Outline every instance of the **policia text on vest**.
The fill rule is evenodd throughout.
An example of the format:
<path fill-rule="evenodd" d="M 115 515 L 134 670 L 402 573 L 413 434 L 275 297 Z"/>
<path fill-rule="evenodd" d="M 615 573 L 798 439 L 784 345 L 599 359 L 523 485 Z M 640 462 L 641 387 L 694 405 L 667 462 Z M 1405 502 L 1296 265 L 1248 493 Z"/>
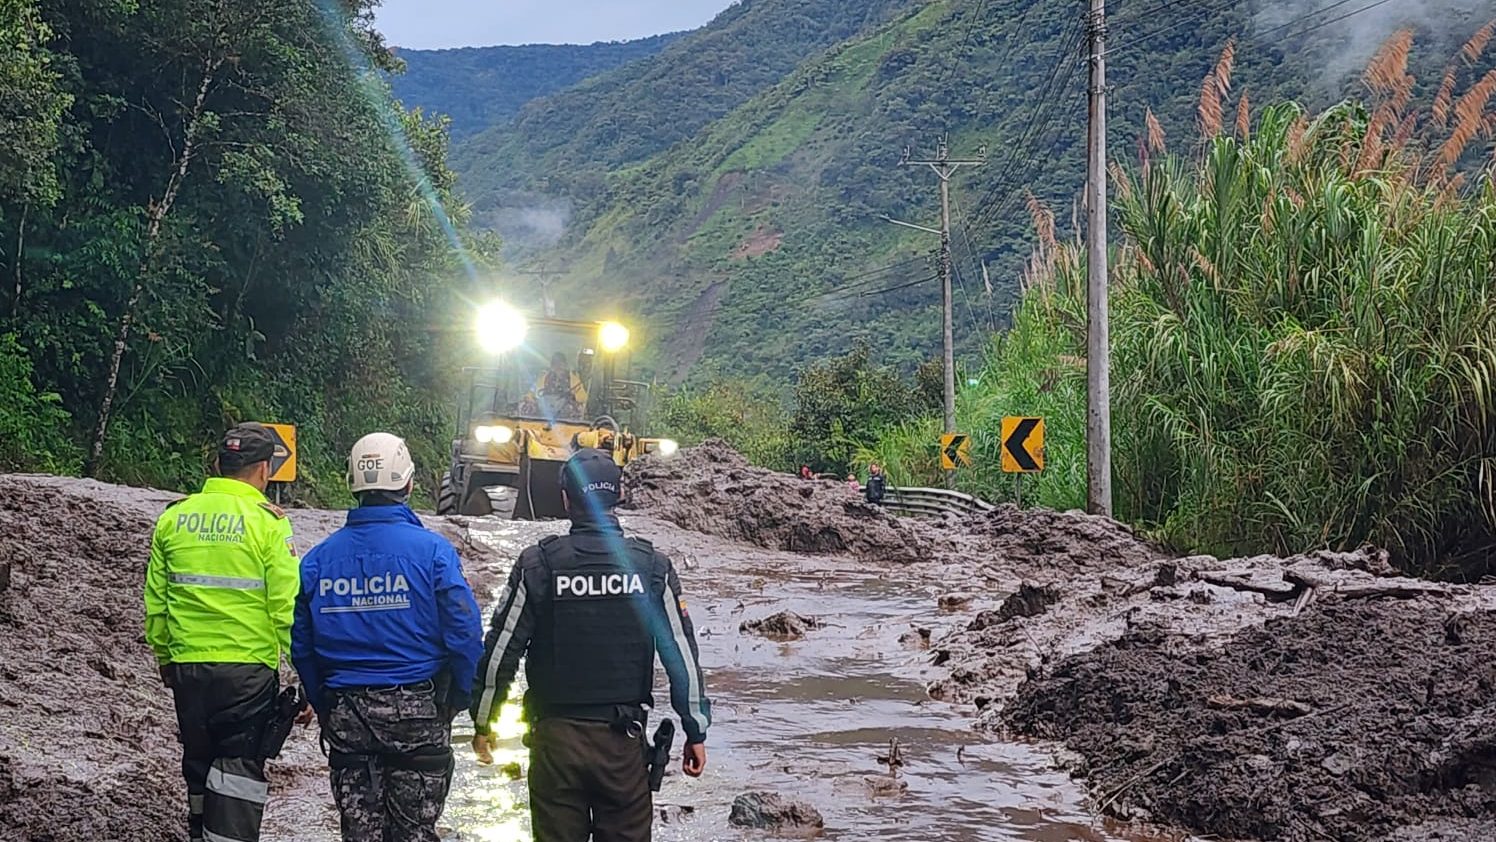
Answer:
<path fill-rule="evenodd" d="M 525 550 L 513 567 L 492 619 L 478 671 L 472 713 L 477 734 L 473 746 L 488 763 L 491 726 L 524 658 L 529 688 L 524 701 L 531 753 L 529 785 L 534 837 L 538 842 L 647 842 L 651 837 L 652 807 L 644 735 L 652 695 L 656 652 L 669 675 L 672 703 L 688 739 L 683 771 L 698 776 L 705 767 L 705 740 L 711 715 L 692 626 L 673 564 L 644 540 L 626 538 L 612 511 L 618 500 L 620 472 L 609 456 L 594 450 L 582 450 L 563 467 L 563 486 L 572 523 L 570 535 L 548 538 Z"/>
<path fill-rule="evenodd" d="M 206 842 L 256 842 L 268 793 L 262 745 L 276 703 L 280 657 L 288 652 L 299 575 L 289 520 L 264 498 L 274 446 L 272 437 L 260 425 L 240 425 L 226 434 L 218 450 L 218 476 L 207 480 L 201 492 L 169 506 L 159 518 L 153 533 L 144 591 L 146 637 L 160 665 L 163 680 L 173 692 L 183 754 L 182 767 L 188 790 L 189 837 Z"/>

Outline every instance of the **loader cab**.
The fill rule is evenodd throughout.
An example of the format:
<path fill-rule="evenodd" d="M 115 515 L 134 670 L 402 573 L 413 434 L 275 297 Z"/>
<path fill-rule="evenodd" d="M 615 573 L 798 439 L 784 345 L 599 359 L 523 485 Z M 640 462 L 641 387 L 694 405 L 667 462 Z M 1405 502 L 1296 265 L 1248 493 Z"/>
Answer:
<path fill-rule="evenodd" d="M 628 330 L 615 322 L 578 322 L 547 318 L 526 318 L 507 312 L 480 321 L 479 338 L 493 365 L 467 367 L 450 469 L 442 482 L 437 511 L 470 515 L 507 514 L 519 519 L 564 518 L 560 492 L 560 468 L 577 446 L 600 446 L 612 452 L 621 465 L 648 452 L 675 451 L 674 443 L 640 438 L 635 432 L 643 428 L 649 392 L 646 384 L 618 376 L 629 371 Z M 485 339 L 484 327 L 498 329 Z"/>

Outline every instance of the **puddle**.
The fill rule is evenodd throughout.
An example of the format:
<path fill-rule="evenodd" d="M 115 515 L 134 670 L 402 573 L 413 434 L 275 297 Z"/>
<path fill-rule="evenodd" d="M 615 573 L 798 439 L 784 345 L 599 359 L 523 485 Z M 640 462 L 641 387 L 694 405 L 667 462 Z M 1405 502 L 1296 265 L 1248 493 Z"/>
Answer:
<path fill-rule="evenodd" d="M 821 839 L 957 842 L 1022 839 L 1028 842 L 1139 842 L 1167 839 L 1112 829 L 1087 814 L 1080 788 L 1054 768 L 1041 749 L 993 742 L 972 729 L 967 710 L 928 700 L 924 683 L 938 676 L 924 652 L 906 650 L 898 640 L 916 624 L 940 633 L 985 605 L 952 614 L 935 610 L 942 587 L 936 568 L 876 567 L 847 559 L 803 557 L 739 546 L 637 517 L 626 524 L 676 559 L 696 629 L 715 720 L 709 736 L 709 771 L 699 780 L 688 779 L 673 767 L 656 799 L 655 839 L 665 842 L 765 838 L 727 825 L 731 802 L 739 793 L 758 788 L 807 799 L 821 811 L 827 825 Z M 497 730 L 502 739 L 493 768 L 477 766 L 468 747 L 470 724 L 460 716 L 454 742 L 459 766 L 442 824 L 448 842 L 519 842 L 530 838 L 526 786 L 502 770 L 508 762 L 529 769 L 516 704 L 508 704 Z M 740 623 L 784 610 L 817 616 L 828 624 L 793 643 L 774 642 L 739 632 Z M 475 526 L 473 536 L 509 556 L 561 526 L 494 521 Z M 869 780 L 890 775 L 879 760 L 897 738 L 904 763 L 898 774 L 908 790 L 897 796 L 876 796 Z M 669 716 L 664 671 L 658 671 L 656 697 Z M 320 842 L 305 823 L 296 835 L 297 842 Z M 479 600 L 490 613 L 493 595 Z"/>

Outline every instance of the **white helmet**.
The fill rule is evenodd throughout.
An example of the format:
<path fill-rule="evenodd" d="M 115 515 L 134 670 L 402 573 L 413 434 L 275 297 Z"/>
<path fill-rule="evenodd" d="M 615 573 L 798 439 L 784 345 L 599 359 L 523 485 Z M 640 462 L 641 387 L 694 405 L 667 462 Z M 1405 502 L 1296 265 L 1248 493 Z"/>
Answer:
<path fill-rule="evenodd" d="M 352 493 L 378 490 L 399 492 L 404 491 L 414 475 L 414 464 L 404 439 L 388 433 L 373 433 L 362 438 L 353 446 L 348 463 L 348 477 Z"/>

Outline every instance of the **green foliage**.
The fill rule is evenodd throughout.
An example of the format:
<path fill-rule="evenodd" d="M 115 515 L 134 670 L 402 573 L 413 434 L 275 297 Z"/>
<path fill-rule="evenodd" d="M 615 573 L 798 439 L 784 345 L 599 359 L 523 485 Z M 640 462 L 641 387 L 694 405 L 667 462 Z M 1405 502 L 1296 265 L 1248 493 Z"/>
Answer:
<path fill-rule="evenodd" d="M 875 364 L 869 345 L 859 343 L 846 355 L 821 361 L 801 370 L 794 394 L 794 410 L 789 427 L 795 446 L 792 454 L 798 464 L 808 464 L 814 471 L 841 474 L 853 466 L 859 451 L 858 439 L 863 436 L 873 436 L 904 419 L 917 416 L 930 407 L 921 404 L 921 393 L 893 368 Z"/>
<path fill-rule="evenodd" d="M 793 461 L 788 416 L 777 397 L 766 393 L 743 381 L 722 380 L 700 390 L 685 388 L 676 390 L 663 401 L 658 420 L 660 435 L 673 438 L 683 445 L 692 446 L 711 438 L 723 439 L 755 464 L 777 470 L 791 470 Z"/>
<path fill-rule="evenodd" d="M 76 449 L 94 425 L 119 324 L 129 323 L 113 419 L 99 468 L 107 478 L 184 489 L 199 482 L 216 436 L 227 425 L 246 418 L 299 424 L 304 478 L 295 493 L 310 501 L 344 500 L 343 461 L 353 439 L 377 427 L 407 436 L 430 485 L 446 462 L 458 334 L 448 329 L 473 287 L 457 249 L 482 266 L 492 254 L 490 241 L 465 237 L 463 214 L 445 215 L 452 185 L 445 125 L 398 109 L 379 75 L 391 63 L 362 0 L 228 4 L 188 0 L 136 5 L 122 0 L 59 0 L 42 4 L 34 44 L 65 102 L 58 142 L 45 159 L 58 175 L 54 203 L 0 184 L 0 324 L 29 368 L 5 366 L 3 393 L 30 433 L 4 436 L 20 450 L 10 462 L 76 469 Z M 37 92 L 16 87 L 8 64 L 0 73 L 0 102 L 23 101 Z M 42 396 L 26 402 L 22 382 Z"/>
<path fill-rule="evenodd" d="M 682 36 L 681 32 L 621 42 L 601 42 L 589 45 L 560 45 L 542 44 L 433 50 L 398 50 L 405 67 L 404 72 L 392 76 L 390 80 L 396 98 L 432 113 L 451 117 L 453 137 L 461 138 L 509 121 L 530 101 L 565 90 L 588 78 L 654 55 Z"/>
<path fill-rule="evenodd" d="M 81 464 L 81 450 L 64 435 L 69 419 L 57 393 L 39 393 L 32 382 L 30 359 L 13 334 L 0 334 L 0 470 L 20 470 L 46 472 L 75 472 Z"/>
<path fill-rule="evenodd" d="M 1496 414 L 1491 403 L 1496 376 L 1496 191 L 1488 169 L 1475 189 L 1460 194 L 1462 176 L 1447 165 L 1460 157 L 1445 141 L 1460 129 L 1430 121 L 1431 135 L 1410 139 L 1393 134 L 1407 120 L 1398 91 L 1370 107 L 1343 103 L 1309 122 L 1296 107 L 1277 106 L 1261 114 L 1249 136 L 1212 138 L 1197 164 L 1177 158 L 1149 161 L 1138 175 L 1120 175 L 1117 193 L 1126 245 L 1114 270 L 1112 384 L 1118 515 L 1143 524 L 1173 544 L 1222 554 L 1352 547 L 1366 541 L 1389 547 L 1410 571 L 1478 577 L 1487 573 L 1496 539 Z M 1038 481 L 1038 501 L 1051 506 L 1080 505 L 1084 498 L 1083 367 L 1084 249 L 1052 243 L 1039 257 L 1014 329 L 994 352 L 981 386 L 963 395 L 962 425 L 976 431 L 981 467 L 962 476 L 965 488 L 1000 497 L 1007 483 L 991 474 L 994 421 L 1002 413 L 1049 416 L 1048 472 Z M 896 477 L 931 478 L 929 422 L 898 429 L 876 447 Z"/>
<path fill-rule="evenodd" d="M 949 133 L 954 155 L 990 149 L 990 164 L 956 178 L 957 348 L 968 365 L 979 365 L 993 335 L 1008 325 L 1034 235 L 1023 203 L 1025 187 L 1056 210 L 1062 237 L 1072 233 L 1072 208 L 1084 176 L 1084 62 L 1070 61 L 1048 95 L 1051 68 L 1078 50 L 1070 37 L 1085 20 L 1070 4 L 1021 0 L 853 3 L 753 0 L 656 55 L 529 105 L 516 123 L 464 140 L 454 159 L 483 222 L 494 207 L 563 206 L 574 209 L 570 234 L 541 258 L 571 270 L 558 285 L 576 315 L 618 316 L 618 307 L 660 339 L 650 361 L 672 382 L 713 371 L 792 382 L 796 367 L 869 340 L 879 361 L 910 369 L 939 347 L 939 289 L 930 263 L 904 261 L 935 249 L 935 239 L 881 222 L 882 214 L 930 226 L 938 219 L 938 192 L 928 170 L 897 166 L 904 146 L 928 155 L 938 134 Z M 1325 68 L 1344 65 L 1348 36 L 1343 27 L 1324 27 L 1300 36 L 1258 36 L 1257 3 L 1214 4 L 1191 11 L 1199 23 L 1165 32 L 1112 55 L 1112 156 L 1130 160 L 1148 133 L 1145 118 L 1150 108 L 1168 139 L 1193 137 L 1201 82 L 1230 38 L 1238 39 L 1231 89 L 1261 103 L 1294 98 L 1320 108 L 1363 86 L 1358 76 L 1331 76 Z M 1455 48 L 1444 32 L 1473 33 L 1484 19 L 1445 21 L 1415 48 L 1411 60 L 1421 79 L 1436 79 Z M 1111 20 L 1117 32 L 1146 33 L 1160 28 L 1124 4 Z M 990 268 L 992 295 L 983 290 L 982 263 Z M 802 17 L 822 23 L 821 31 L 796 25 Z M 1492 63 L 1484 56 L 1472 70 L 1483 74 Z M 902 263 L 871 279 L 864 273 Z"/>
<path fill-rule="evenodd" d="M 22 203 L 50 204 L 57 199 L 57 176 L 54 158 L 60 143 L 63 114 L 72 103 L 72 97 L 62 90 L 54 56 L 46 47 L 53 34 L 42 18 L 35 0 L 0 0 L 0 90 L 4 95 L 0 102 L 0 199 L 18 200 Z"/>

